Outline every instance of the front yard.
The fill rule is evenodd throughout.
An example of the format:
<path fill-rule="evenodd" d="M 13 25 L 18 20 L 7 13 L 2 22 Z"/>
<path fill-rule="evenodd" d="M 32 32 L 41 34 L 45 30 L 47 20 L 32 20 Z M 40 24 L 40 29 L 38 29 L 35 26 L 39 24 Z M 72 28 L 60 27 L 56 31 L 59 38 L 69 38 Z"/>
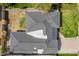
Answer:
<path fill-rule="evenodd" d="M 78 19 L 77 13 L 79 13 L 75 10 L 63 10 L 62 13 L 62 27 L 60 28 L 60 32 L 66 37 L 76 37 L 78 34 L 78 21 L 77 23 Z"/>

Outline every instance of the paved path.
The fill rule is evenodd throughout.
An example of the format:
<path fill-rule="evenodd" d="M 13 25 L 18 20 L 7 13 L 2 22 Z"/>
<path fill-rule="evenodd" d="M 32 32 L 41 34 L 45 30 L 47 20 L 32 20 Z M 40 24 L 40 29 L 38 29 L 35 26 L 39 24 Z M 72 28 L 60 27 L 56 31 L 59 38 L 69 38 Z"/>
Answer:
<path fill-rule="evenodd" d="M 62 44 L 61 42 L 61 48 L 59 52 L 60 53 L 77 53 L 79 50 L 79 45 L 78 47 L 79 43 L 79 38 L 75 37 L 76 38 L 68 38 L 62 37 L 64 36 L 60 34 Z"/>

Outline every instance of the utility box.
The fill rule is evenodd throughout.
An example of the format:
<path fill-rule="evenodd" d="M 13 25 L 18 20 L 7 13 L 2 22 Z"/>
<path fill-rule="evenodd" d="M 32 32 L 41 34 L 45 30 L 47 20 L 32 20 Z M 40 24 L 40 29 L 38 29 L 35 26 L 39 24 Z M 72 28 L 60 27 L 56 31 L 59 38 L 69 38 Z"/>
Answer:
<path fill-rule="evenodd" d="M 9 52 L 13 53 L 24 54 L 34 54 L 32 53 L 41 54 L 56 54 L 58 51 L 58 39 L 57 38 L 58 34 L 57 36 L 58 30 L 60 27 L 60 15 L 58 10 L 56 10 L 52 12 L 44 13 L 46 12 L 35 9 L 30 9 L 32 10 L 27 10 L 25 11 L 26 15 L 26 21 L 25 19 L 26 25 L 25 24 L 26 28 L 26 31 L 24 32 L 11 32 L 10 35 L 10 48 L 9 46 L 10 50 Z"/>

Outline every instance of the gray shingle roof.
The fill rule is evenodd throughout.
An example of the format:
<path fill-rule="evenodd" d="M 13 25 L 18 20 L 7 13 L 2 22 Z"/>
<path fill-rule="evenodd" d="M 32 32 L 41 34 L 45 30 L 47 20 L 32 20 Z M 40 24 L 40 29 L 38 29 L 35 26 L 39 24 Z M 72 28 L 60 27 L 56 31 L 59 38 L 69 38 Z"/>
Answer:
<path fill-rule="evenodd" d="M 58 48 L 57 33 L 57 27 L 58 29 L 60 25 L 58 24 L 60 24 L 59 21 L 59 15 L 58 10 L 54 11 L 55 12 L 45 13 L 38 10 L 30 10 L 32 11 L 27 11 L 26 22 L 26 32 L 11 32 L 11 37 L 10 37 L 12 43 L 12 40 L 16 39 L 15 40 L 14 42 L 16 41 L 19 43 L 16 43 L 16 45 L 13 43 L 11 44 L 14 44 L 16 46 L 11 47 L 12 50 L 13 48 L 15 52 L 19 52 L 18 51 L 22 53 L 32 53 L 34 51 L 34 47 L 35 47 L 39 49 L 46 49 L 45 52 L 46 53 L 53 53 L 55 50 L 55 54 L 57 52 Z M 44 30 L 45 35 L 47 35 L 47 39 L 46 40 L 41 38 L 42 39 L 36 38 L 27 34 L 27 32 L 36 31 L 36 30 L 40 30 L 40 29 Z M 37 51 L 36 49 L 35 52 Z"/>
<path fill-rule="evenodd" d="M 34 11 L 28 12 L 27 10 L 27 13 L 30 17 L 31 18 L 36 22 L 38 23 L 39 22 L 44 22 L 45 20 L 52 26 L 56 28 L 59 28 L 60 26 L 60 21 L 59 12 L 60 11 L 56 10 L 55 11 L 47 13 L 44 13 L 39 11 L 35 12 Z M 29 21 L 31 21 L 30 19 Z"/>
<path fill-rule="evenodd" d="M 31 18 L 32 16 L 32 19 L 36 22 L 43 22 L 45 20 L 44 17 L 44 13 L 40 12 L 36 12 L 32 11 L 33 12 L 26 12 Z"/>
<path fill-rule="evenodd" d="M 44 43 L 45 41 L 45 39 L 39 39 L 26 34 L 25 32 L 13 32 L 12 34 L 16 39 L 18 42 L 31 43 Z"/>

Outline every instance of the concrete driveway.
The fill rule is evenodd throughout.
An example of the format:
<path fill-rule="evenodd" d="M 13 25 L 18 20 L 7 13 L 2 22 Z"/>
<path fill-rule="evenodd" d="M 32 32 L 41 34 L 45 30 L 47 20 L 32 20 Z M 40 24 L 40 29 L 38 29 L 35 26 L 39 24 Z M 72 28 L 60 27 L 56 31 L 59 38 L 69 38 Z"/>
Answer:
<path fill-rule="evenodd" d="M 59 53 L 78 53 L 79 49 L 79 45 L 78 47 L 79 43 L 79 38 L 78 37 L 72 38 L 66 38 L 61 34 L 60 33 L 61 43 L 61 50 L 60 48 Z"/>

